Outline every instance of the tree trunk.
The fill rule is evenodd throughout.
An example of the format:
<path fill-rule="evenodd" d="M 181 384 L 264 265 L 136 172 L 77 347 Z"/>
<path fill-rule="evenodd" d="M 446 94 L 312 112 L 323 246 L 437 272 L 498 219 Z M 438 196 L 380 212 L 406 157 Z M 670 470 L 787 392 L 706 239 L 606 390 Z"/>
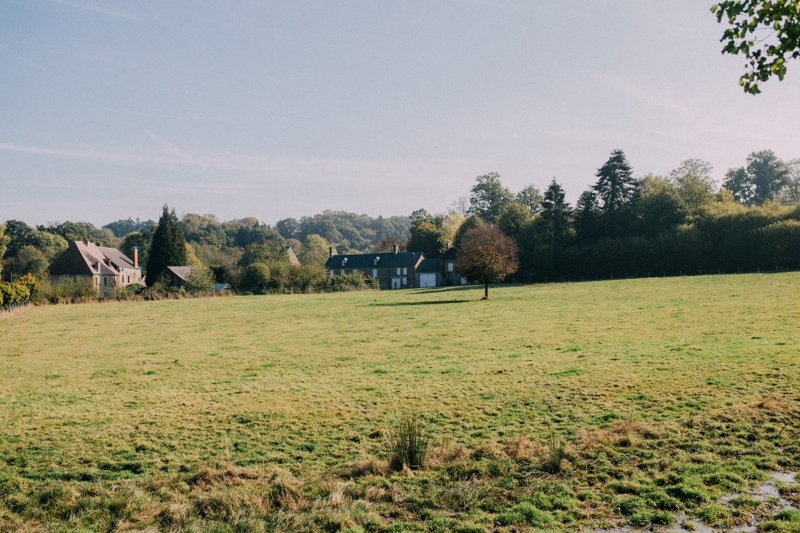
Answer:
<path fill-rule="evenodd" d="M 485 299 L 489 299 L 488 293 L 489 287 L 489 283 L 488 279 L 486 279 L 484 280 L 485 288 Z"/>

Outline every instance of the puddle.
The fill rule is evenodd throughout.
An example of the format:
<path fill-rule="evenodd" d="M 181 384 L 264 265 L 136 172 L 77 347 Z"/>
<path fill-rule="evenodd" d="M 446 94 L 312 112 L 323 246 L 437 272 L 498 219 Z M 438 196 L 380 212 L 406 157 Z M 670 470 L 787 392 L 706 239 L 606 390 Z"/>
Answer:
<path fill-rule="evenodd" d="M 792 510 L 797 509 L 790 501 L 781 497 L 777 487 L 778 482 L 790 485 L 798 485 L 796 478 L 798 472 L 768 472 L 770 479 L 763 484 L 746 491 L 745 493 L 754 499 L 760 501 L 772 500 L 777 502 L 777 508 L 770 508 L 770 517 L 773 513 L 783 510 Z M 733 533 L 755 533 L 758 524 L 763 517 L 756 515 L 751 523 L 723 529 L 716 528 L 705 525 L 698 519 L 689 517 L 686 513 L 679 513 L 676 517 L 676 521 L 674 525 L 668 528 L 649 528 L 649 531 L 660 530 L 666 533 L 717 533 L 721 531 Z M 623 526 L 623 527 L 611 530 L 597 530 L 593 533 L 643 533 L 648 530 Z M 738 496 L 738 494 L 726 494 L 720 498 L 719 503 L 727 506 L 730 501 Z"/>

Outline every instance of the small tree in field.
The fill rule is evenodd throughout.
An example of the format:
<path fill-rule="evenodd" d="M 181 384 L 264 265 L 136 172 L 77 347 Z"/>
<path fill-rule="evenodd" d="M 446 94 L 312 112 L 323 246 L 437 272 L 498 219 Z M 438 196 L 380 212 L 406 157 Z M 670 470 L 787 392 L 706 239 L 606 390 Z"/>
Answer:
<path fill-rule="evenodd" d="M 483 281 L 485 286 L 485 294 L 484 299 L 488 299 L 488 287 L 490 282 L 500 280 L 517 271 L 519 265 L 518 258 L 518 248 L 514 240 L 510 238 L 497 228 L 489 225 L 481 225 L 471 229 L 464 234 L 458 253 L 457 267 L 463 276 L 470 281 Z"/>

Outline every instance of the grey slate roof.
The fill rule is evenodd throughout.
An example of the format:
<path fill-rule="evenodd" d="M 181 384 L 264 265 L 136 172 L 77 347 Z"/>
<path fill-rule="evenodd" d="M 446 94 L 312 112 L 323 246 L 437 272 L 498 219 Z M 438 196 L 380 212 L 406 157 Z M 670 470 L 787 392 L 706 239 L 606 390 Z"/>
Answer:
<path fill-rule="evenodd" d="M 422 257 L 422 252 L 399 252 L 396 254 L 390 252 L 388 253 L 352 254 L 335 255 L 326 262 L 325 267 L 328 269 L 365 269 L 380 268 L 413 267 Z M 344 259 L 347 259 L 346 265 L 342 264 Z M 376 265 L 375 258 L 380 258 Z"/>
<path fill-rule="evenodd" d="M 133 261 L 123 254 L 120 250 L 112 248 L 102 247 L 98 247 L 104 256 L 108 258 L 116 265 L 121 268 L 125 268 L 130 269 L 139 268 L 141 267 L 134 267 Z"/>
<path fill-rule="evenodd" d="M 441 260 L 437 259 L 424 259 L 417 268 L 416 273 L 439 273 L 441 270 Z"/>
<path fill-rule="evenodd" d="M 188 282 L 188 278 L 192 268 L 191 266 L 168 266 L 164 272 L 169 271 L 179 278 L 184 282 Z"/>
<path fill-rule="evenodd" d="M 457 250 L 455 247 L 451 247 L 442 254 L 441 259 L 442 260 L 446 261 L 447 260 L 456 260 L 457 258 Z"/>

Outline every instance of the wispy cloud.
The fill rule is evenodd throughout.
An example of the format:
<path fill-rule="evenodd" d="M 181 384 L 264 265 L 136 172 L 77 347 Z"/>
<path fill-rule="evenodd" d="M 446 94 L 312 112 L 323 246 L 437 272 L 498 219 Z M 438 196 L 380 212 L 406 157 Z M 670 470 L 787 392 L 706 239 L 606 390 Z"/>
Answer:
<path fill-rule="evenodd" d="M 8 52 L 18 59 L 36 68 L 46 72 L 47 70 L 43 67 L 39 65 L 11 49 L 4 45 L 0 43 L 0 48 Z"/>
<path fill-rule="evenodd" d="M 0 143 L 0 151 L 59 157 L 124 167 L 189 168 L 211 171 L 234 172 L 238 184 L 261 183 L 266 179 L 293 180 L 308 183 L 331 179 L 352 185 L 373 185 L 376 179 L 389 178 L 417 179 L 422 184 L 431 179 L 447 176 L 470 175 L 478 168 L 490 168 L 498 162 L 479 159 L 429 159 L 410 161 L 378 160 L 361 160 L 326 158 L 296 158 L 258 154 L 206 152 L 201 156 L 191 154 L 152 133 L 147 132 L 168 150 L 168 155 L 156 154 L 148 152 L 111 152 L 100 150 L 82 150 L 24 145 L 13 143 Z"/>
<path fill-rule="evenodd" d="M 49 2 L 63 5 L 85 10 L 105 15 L 131 20 L 139 20 L 138 16 L 125 12 L 84 2 L 72 0 L 48 0 Z"/>
<path fill-rule="evenodd" d="M 158 142 L 168 153 L 179 159 L 187 161 L 191 161 L 191 156 L 185 152 L 179 147 L 163 138 L 148 130 L 144 130 L 147 135 Z"/>

